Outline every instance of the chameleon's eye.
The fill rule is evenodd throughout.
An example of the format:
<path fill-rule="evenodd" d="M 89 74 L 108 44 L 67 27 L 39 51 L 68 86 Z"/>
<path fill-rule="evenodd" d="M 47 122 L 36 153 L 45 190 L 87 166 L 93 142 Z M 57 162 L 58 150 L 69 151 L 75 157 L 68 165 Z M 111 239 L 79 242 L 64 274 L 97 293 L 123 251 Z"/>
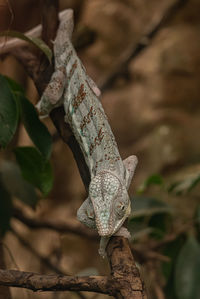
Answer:
<path fill-rule="evenodd" d="M 94 220 L 95 217 L 94 212 L 92 209 L 87 209 L 87 215 L 89 219 Z"/>
<path fill-rule="evenodd" d="M 121 202 L 117 202 L 115 206 L 115 209 L 116 213 L 119 217 L 123 217 L 125 213 L 126 209 L 126 208 L 125 204 Z"/>

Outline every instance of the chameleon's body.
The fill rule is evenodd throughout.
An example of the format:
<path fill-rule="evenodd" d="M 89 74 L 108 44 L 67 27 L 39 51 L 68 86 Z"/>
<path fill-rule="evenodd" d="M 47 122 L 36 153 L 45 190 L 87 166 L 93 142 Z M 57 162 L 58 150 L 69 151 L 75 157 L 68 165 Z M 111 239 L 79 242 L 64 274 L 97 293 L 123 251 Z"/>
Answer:
<path fill-rule="evenodd" d="M 69 13 L 65 21 L 61 22 L 54 44 L 55 66 L 55 71 L 38 105 L 41 114 L 46 115 L 55 107 L 64 104 L 65 116 L 65 120 L 70 126 L 80 146 L 91 175 L 91 182 L 89 188 L 89 195 L 77 212 L 78 219 L 86 225 L 92 228 L 97 228 L 99 234 L 105 240 L 119 230 L 123 223 L 130 213 L 130 200 L 127 192 L 138 160 L 135 156 L 131 156 L 123 162 L 121 159 L 116 142 L 101 104 L 97 97 L 100 93 L 94 82 L 88 77 L 83 66 L 76 53 L 70 40 L 73 28 L 73 15 L 70 9 Z M 100 254 L 104 254 L 103 247 Z"/>

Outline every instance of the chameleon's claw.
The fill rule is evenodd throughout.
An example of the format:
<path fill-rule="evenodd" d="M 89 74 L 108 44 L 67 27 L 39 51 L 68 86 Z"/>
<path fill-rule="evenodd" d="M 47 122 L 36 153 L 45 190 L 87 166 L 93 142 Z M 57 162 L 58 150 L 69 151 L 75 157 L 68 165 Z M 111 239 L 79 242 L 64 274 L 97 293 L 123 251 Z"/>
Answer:
<path fill-rule="evenodd" d="M 99 248 L 98 252 L 100 256 L 104 259 L 106 256 L 107 258 L 107 254 L 105 250 L 105 249 Z"/>
<path fill-rule="evenodd" d="M 103 258 L 107 257 L 106 248 L 108 244 L 110 238 L 108 237 L 101 237 L 99 250 L 98 251 L 99 255 Z M 126 238 L 129 239 L 131 238 L 131 234 L 130 233 L 126 227 L 122 226 L 113 236 L 121 236 Z"/>

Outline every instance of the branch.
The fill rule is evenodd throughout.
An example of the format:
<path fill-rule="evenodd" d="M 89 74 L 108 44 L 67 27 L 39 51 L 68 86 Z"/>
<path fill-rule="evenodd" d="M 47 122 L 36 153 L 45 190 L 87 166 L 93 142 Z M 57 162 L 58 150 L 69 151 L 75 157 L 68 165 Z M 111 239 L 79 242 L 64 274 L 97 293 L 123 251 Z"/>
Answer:
<path fill-rule="evenodd" d="M 127 264 L 127 254 L 131 256 L 129 245 L 126 239 L 118 237 L 113 237 L 114 242 L 110 242 L 108 248 L 108 255 L 109 255 L 112 272 L 111 279 L 103 276 L 78 277 L 59 275 L 41 275 L 33 273 L 13 270 L 0 270 L 0 285 L 25 288 L 35 291 L 85 291 L 101 293 L 111 295 L 117 298 L 124 298 L 145 299 L 144 289 L 137 269 L 134 265 L 133 258 L 130 258 Z"/>
<path fill-rule="evenodd" d="M 36 273 L 20 271 L 16 270 L 4 270 L 0 269 L 0 285 L 16 287 L 29 289 L 33 291 L 79 291 L 80 289 L 84 291 L 113 295 L 115 294 L 115 282 L 108 278 L 103 276 L 89 276 L 81 277 L 58 275 L 40 275 Z"/>
<path fill-rule="evenodd" d="M 131 298 L 129 297 L 132 293 L 134 299 L 145 299 L 144 289 L 140 279 L 139 272 L 135 266 L 133 258 L 132 258 L 128 242 L 125 238 L 113 237 L 114 242 L 110 242 L 110 244 L 107 251 L 110 259 L 112 274 L 111 278 L 108 282 L 108 287 L 107 294 L 110 294 L 109 289 L 113 288 L 112 293 L 116 292 L 116 299 L 120 293 L 121 298 Z M 35 256 L 40 259 L 43 264 L 50 269 L 56 273 L 61 275 L 65 275 L 67 273 L 64 273 L 52 263 L 49 259 L 38 254 L 38 252 L 25 240 L 12 228 L 12 231 L 22 244 L 24 246 Z M 82 289 L 82 285 L 81 284 L 79 290 L 83 291 L 86 289 Z M 127 256 L 131 257 L 127 263 Z M 97 276 L 98 280 L 102 277 Z M 1 276 L 0 278 L 0 286 L 1 284 Z M 18 287 L 24 287 L 23 285 Z M 83 295 L 78 293 L 77 295 Z M 11 286 L 16 286 L 15 284 Z M 43 277 L 43 275 L 40 276 Z"/>
<path fill-rule="evenodd" d="M 132 50 L 130 50 L 123 62 L 120 64 L 110 76 L 106 78 L 105 82 L 101 85 L 101 91 L 103 92 L 108 89 L 110 89 L 118 78 L 126 73 L 127 73 L 128 66 L 131 60 L 135 58 L 150 45 L 156 35 L 167 23 L 175 14 L 181 8 L 186 4 L 188 0 L 176 0 L 175 2 L 171 4 L 155 25 L 146 33 L 141 37 L 139 42 L 135 45 L 134 43 Z"/>
<path fill-rule="evenodd" d="M 20 221 L 31 229 L 46 229 L 55 231 L 59 233 L 71 233 L 81 237 L 86 238 L 91 241 L 99 241 L 99 237 L 94 230 L 89 229 L 77 221 L 73 221 L 65 220 L 65 222 L 58 222 L 38 219 L 32 218 L 26 215 L 22 210 L 17 207 L 13 208 L 13 217 Z M 165 256 L 155 251 L 151 250 L 147 250 L 140 246 L 135 246 L 131 246 L 132 254 L 137 257 L 135 258 L 142 263 L 145 261 L 153 259 L 158 260 L 165 261 L 169 261 L 168 257 Z M 18 234 L 17 237 L 22 242 L 25 247 L 27 247 L 26 241 L 21 239 L 21 238 Z M 40 259 L 46 263 L 46 259 L 42 257 L 37 255 Z M 55 269 L 54 272 L 59 274 Z M 32 253 L 35 255 L 35 252 Z M 30 245 L 29 248 L 30 251 Z M 170 239 L 171 241 L 171 236 Z M 167 240 L 169 243 L 168 239 Z M 32 247 L 31 250 L 32 252 Z"/>
<path fill-rule="evenodd" d="M 136 298 L 134 299 L 144 298 L 144 293 L 143 286 L 133 259 L 127 240 L 121 237 L 113 237 L 108 245 L 108 255 L 112 271 L 112 278 L 98 277 L 89 277 L 79 278 L 75 277 L 38 275 L 38 274 L 15 271 L 0 271 L 0 284 L 8 286 L 23 287 L 35 290 L 72 290 L 93 291 L 116 296 L 116 298 Z M 40 95 L 42 94 L 49 81 L 54 69 L 53 65 L 48 65 L 47 59 L 43 56 L 38 60 L 38 55 L 34 55 L 29 49 L 23 48 L 14 50 L 13 54 L 24 66 L 33 80 Z M 81 150 L 75 138 L 72 134 L 70 127 L 64 121 L 64 109 L 61 107 L 52 111 L 50 116 L 60 135 L 64 142 L 69 145 L 74 155 L 76 161 L 83 181 L 87 190 L 90 180 L 90 175 Z M 45 29 L 43 32 L 43 38 L 51 48 L 52 46 L 51 40 L 54 40 L 57 28 L 57 22 L 55 17 L 53 22 L 48 16 L 48 6 L 51 2 L 51 15 L 55 15 L 57 11 L 57 0 L 44 0 L 42 9 L 43 13 L 43 24 Z M 117 263 L 119 262 L 120 270 L 118 273 Z M 130 292 L 125 291 L 125 286 L 128 291 Z"/>
<path fill-rule="evenodd" d="M 0 55 L 1 55 L 12 52 L 16 47 L 22 47 L 27 45 L 27 41 L 15 38 L 10 38 L 6 37 L 6 41 L 0 43 Z M 42 33 L 42 25 L 40 24 L 38 25 L 32 29 L 24 33 L 26 36 L 33 37 L 41 37 Z M 67 10 L 65 10 L 59 13 L 59 19 L 60 21 L 66 18 Z"/>
<path fill-rule="evenodd" d="M 52 271 L 57 274 L 64 275 L 69 275 L 69 273 L 64 272 L 60 269 L 53 263 L 52 263 L 50 259 L 41 255 L 33 248 L 31 244 L 20 235 L 18 235 L 20 234 L 13 229 L 15 228 L 11 228 L 12 233 L 13 233 L 20 243 L 38 259 L 39 259 L 40 262 Z M 85 299 L 85 297 L 82 293 L 77 291 L 76 294 L 80 299 Z"/>
<path fill-rule="evenodd" d="M 83 225 L 77 221 L 73 221 L 66 220 L 65 222 L 61 223 L 36 219 L 26 216 L 19 208 L 15 207 L 13 211 L 13 217 L 17 219 L 26 225 L 30 228 L 35 229 L 48 229 L 62 233 L 72 233 L 79 236 L 84 237 L 90 240 L 94 240 L 96 241 L 99 239 L 97 233 L 96 235 L 95 231 L 87 228 Z"/>
<path fill-rule="evenodd" d="M 96 33 L 91 29 L 86 26 L 79 32 L 78 30 L 73 38 L 73 44 L 76 50 L 78 51 L 87 47 L 93 43 L 96 39 Z M 11 38 L 5 35 L 5 39 L 4 37 L 0 37 L 0 57 L 2 54 L 2 56 L 13 52 L 17 48 L 27 46 L 27 41 L 17 38 Z M 30 37 L 34 37 L 41 38 L 42 36 L 42 25 L 40 24 L 35 27 L 25 32 L 24 35 Z M 68 13 L 68 9 L 66 9 L 59 13 L 58 18 L 60 22 L 65 19 Z M 44 36 L 46 35 L 44 31 Z"/>
<path fill-rule="evenodd" d="M 110 264 L 112 276 L 117 284 L 118 286 L 118 290 L 116 298 L 126 298 L 143 299 L 147 298 L 145 292 L 143 284 L 141 280 L 139 272 L 135 264 L 133 256 L 132 256 L 128 240 L 122 237 L 112 237 L 107 247 L 107 251 L 108 257 Z"/>
<path fill-rule="evenodd" d="M 47 268 L 57 274 L 59 274 L 63 275 L 68 274 L 61 271 L 56 265 L 51 262 L 49 258 L 45 257 L 38 253 L 34 247 L 25 239 L 24 239 L 12 226 L 11 231 L 13 234 L 21 244 L 21 245 L 29 251 L 34 256 L 38 259 L 39 259 L 40 263 L 44 265 Z"/>

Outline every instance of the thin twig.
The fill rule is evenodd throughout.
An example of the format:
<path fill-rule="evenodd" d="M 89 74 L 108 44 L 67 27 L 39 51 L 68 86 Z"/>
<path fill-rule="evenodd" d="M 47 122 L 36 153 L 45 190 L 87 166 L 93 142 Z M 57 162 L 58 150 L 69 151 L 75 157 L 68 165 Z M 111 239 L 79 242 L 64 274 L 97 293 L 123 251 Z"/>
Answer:
<path fill-rule="evenodd" d="M 0 55 L 8 53 L 11 51 L 12 51 L 17 47 L 21 47 L 27 45 L 27 41 L 15 38 L 7 38 L 9 39 L 1 43 L 0 44 Z M 33 37 L 41 37 L 42 31 L 42 25 L 40 24 L 38 25 L 32 29 L 24 33 L 26 36 Z M 65 19 L 67 13 L 67 9 L 59 13 L 59 18 L 60 20 Z"/>
<path fill-rule="evenodd" d="M 62 223 L 63 222 L 53 221 L 55 222 L 45 220 L 37 219 L 29 217 L 23 213 L 21 209 L 20 209 L 16 207 L 13 210 L 13 217 L 17 219 L 26 225 L 30 228 L 35 229 L 47 229 L 62 233 L 71 233 L 88 239 L 89 240 L 93 240 L 98 241 L 99 239 L 97 233 L 93 230 L 87 228 L 79 222 L 74 220 L 73 222 L 68 220 Z"/>
<path fill-rule="evenodd" d="M 12 24 L 14 19 L 14 15 L 13 10 L 11 4 L 9 0 L 6 0 L 7 5 L 10 13 L 11 15 L 10 21 L 8 29 L 9 30 Z"/>
<path fill-rule="evenodd" d="M 106 78 L 104 83 L 102 83 L 101 88 L 102 93 L 106 90 L 110 89 L 118 78 L 124 74 L 127 73 L 128 66 L 131 60 L 132 60 L 138 56 L 141 52 L 148 48 L 151 43 L 156 35 L 169 21 L 175 14 L 181 8 L 189 1 L 187 0 L 177 0 L 169 6 L 167 10 L 161 17 L 155 25 L 146 33 L 141 37 L 139 42 L 135 45 L 134 43 L 132 50 L 131 49 L 129 53 L 126 58 L 115 70 L 110 76 Z"/>
<path fill-rule="evenodd" d="M 68 275 L 68 273 L 65 273 L 62 271 L 47 258 L 38 253 L 35 248 L 32 247 L 30 243 L 26 240 L 25 240 L 12 226 L 11 231 L 13 234 L 22 245 L 38 259 L 39 259 L 42 264 L 44 265 L 50 270 L 57 274 L 66 275 Z"/>
<path fill-rule="evenodd" d="M 12 232 L 21 244 L 38 259 L 39 259 L 40 262 L 52 271 L 57 274 L 62 275 L 71 275 L 65 272 L 64 272 L 49 260 L 49 258 L 47 258 L 38 253 L 39 252 L 35 250 L 28 241 L 23 238 L 13 227 L 11 230 Z M 77 291 L 76 294 L 80 299 L 85 299 L 85 296 L 81 293 Z"/>
<path fill-rule="evenodd" d="M 12 253 L 10 249 L 7 245 L 6 243 L 5 245 L 5 243 L 1 241 L 0 244 L 0 246 L 3 246 L 8 253 L 9 256 L 12 262 L 17 270 L 20 270 L 16 262 Z"/>

